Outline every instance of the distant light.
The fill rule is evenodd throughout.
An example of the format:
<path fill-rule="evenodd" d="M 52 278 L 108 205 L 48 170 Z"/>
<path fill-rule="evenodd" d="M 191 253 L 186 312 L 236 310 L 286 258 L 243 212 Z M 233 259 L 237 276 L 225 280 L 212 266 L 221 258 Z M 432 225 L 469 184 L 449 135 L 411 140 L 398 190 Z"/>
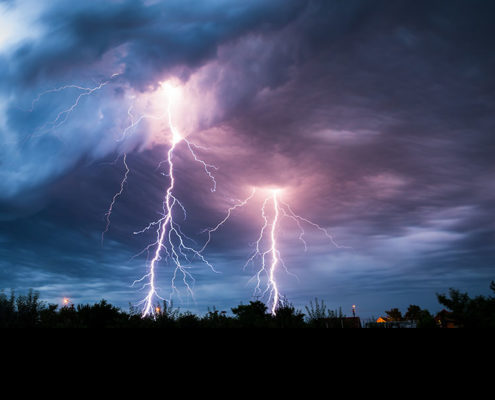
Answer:
<path fill-rule="evenodd" d="M 64 298 L 63 300 L 63 304 L 66 306 L 70 304 L 70 299 L 68 298 Z"/>

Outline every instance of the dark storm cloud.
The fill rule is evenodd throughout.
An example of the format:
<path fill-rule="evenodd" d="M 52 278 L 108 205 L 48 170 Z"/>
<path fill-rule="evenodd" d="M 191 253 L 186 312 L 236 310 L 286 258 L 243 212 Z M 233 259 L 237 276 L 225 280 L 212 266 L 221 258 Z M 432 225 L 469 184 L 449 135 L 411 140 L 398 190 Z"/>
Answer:
<path fill-rule="evenodd" d="M 176 194 L 191 211 L 183 229 L 201 244 L 204 240 L 201 230 L 218 222 L 235 199 L 246 198 L 249 185 L 277 185 L 293 188 L 293 209 L 331 229 L 341 243 L 353 248 L 347 251 L 330 249 L 316 237 L 310 253 L 301 257 L 300 244 L 286 236 L 289 265 L 301 279 L 281 278 L 290 297 L 303 301 L 315 296 L 369 304 L 373 312 L 390 306 L 390 298 L 378 299 L 376 294 L 404 295 L 404 306 L 410 298 L 431 307 L 435 291 L 445 291 L 449 285 L 483 292 L 493 272 L 493 217 L 495 138 L 494 26 L 491 20 L 495 6 L 488 1 L 255 1 L 188 1 L 148 3 L 132 1 L 86 3 L 69 7 L 62 1 L 45 7 L 40 22 L 45 29 L 39 38 L 22 43 L 14 52 L 0 55 L 1 91 L 14 95 L 0 134 L 16 138 L 28 136 L 35 127 L 49 120 L 51 107 L 64 98 L 47 99 L 28 119 L 19 106 L 28 104 L 43 90 L 73 81 L 103 80 L 120 71 L 113 88 L 97 94 L 66 129 L 70 137 L 62 143 L 52 137 L 36 140 L 20 148 L 25 162 L 12 163 L 13 147 L 0 148 L 0 169 L 7 167 L 0 200 L 1 241 L 4 266 L 2 281 L 18 285 L 22 277 L 8 278 L 16 264 L 23 275 L 28 270 L 46 280 L 65 275 L 73 285 L 79 276 L 82 282 L 122 282 L 104 290 L 114 292 L 140 276 L 135 270 L 121 270 L 125 258 L 140 251 L 152 238 L 132 235 L 157 218 L 166 179 L 155 167 L 163 158 L 163 147 L 142 151 L 136 143 L 128 148 L 131 172 L 126 190 L 115 211 L 105 247 L 100 250 L 100 234 L 104 227 L 104 213 L 122 178 L 122 162 L 104 166 L 98 163 L 113 161 L 122 148 L 104 140 L 119 112 L 108 110 L 109 120 L 83 124 L 92 114 L 92 107 L 116 105 L 129 87 L 144 90 L 165 77 L 178 75 L 185 83 L 196 76 L 204 87 L 212 88 L 217 105 L 212 116 L 206 113 L 197 139 L 211 150 L 201 155 L 221 168 L 217 172 L 219 192 L 212 194 L 200 168 L 191 167 L 187 154 L 177 155 L 177 169 L 181 177 Z M 220 293 L 217 304 L 227 304 L 245 289 L 238 287 L 250 274 L 241 270 L 262 218 L 254 209 L 240 213 L 216 235 L 208 251 L 224 275 L 220 278 L 198 268 L 198 294 Z M 29 162 L 37 168 L 26 169 Z"/>
<path fill-rule="evenodd" d="M 5 55 L 0 55 L 0 69 L 5 77 L 1 82 L 4 95 L 9 101 L 6 112 L 6 123 L 2 130 L 3 183 L 5 187 L 1 196 L 8 198 L 50 182 L 71 170 L 75 163 L 87 157 L 103 157 L 112 151 L 123 150 L 108 138 L 123 110 L 113 107 L 123 89 L 97 91 L 93 97 L 100 96 L 91 104 L 77 107 L 94 119 L 71 117 L 68 123 L 73 125 L 61 128 L 69 132 L 62 144 L 57 132 L 38 132 L 40 127 L 53 126 L 63 109 L 60 104 L 72 104 L 75 90 L 62 92 L 56 97 L 45 96 L 41 102 L 32 103 L 41 93 L 70 83 L 86 87 L 94 87 L 93 79 L 103 82 L 116 73 L 120 74 L 112 83 L 144 89 L 157 83 L 164 75 L 170 75 L 176 67 L 183 77 L 215 56 L 220 45 L 232 42 L 244 35 L 256 33 L 263 34 L 282 28 L 295 18 L 305 5 L 307 1 L 253 1 L 246 4 L 234 4 L 228 1 L 221 0 L 208 2 L 188 1 L 171 1 L 149 4 L 139 1 L 84 3 L 68 7 L 65 1 L 42 6 L 41 17 L 36 21 L 41 32 L 38 37 L 24 40 Z M 84 135 L 84 143 L 80 143 L 78 132 L 88 129 L 91 124 L 93 135 Z M 97 107 L 105 111 L 106 119 L 97 119 Z M 53 158 L 46 162 L 46 154 L 54 154 Z"/>
<path fill-rule="evenodd" d="M 478 178 L 493 168 L 490 159 L 494 144 L 492 135 L 494 103 L 488 89 L 494 84 L 491 72 L 493 61 L 491 25 L 487 19 L 472 10 L 471 4 L 449 3 L 453 10 L 428 6 L 422 2 L 412 4 L 399 2 L 401 6 L 384 7 L 380 2 L 348 35 L 344 33 L 313 54 L 311 61 L 298 66 L 289 85 L 258 101 L 237 120 L 235 127 L 251 136 L 256 135 L 261 147 L 284 152 L 303 166 L 306 158 L 327 167 L 329 176 L 338 174 L 338 181 L 345 182 L 391 173 L 405 179 L 407 184 L 418 187 L 415 195 L 412 189 L 408 196 L 422 196 L 418 186 L 427 186 L 429 194 L 438 198 L 440 204 L 449 197 L 459 199 L 462 191 L 471 196 L 459 182 L 479 184 Z M 487 12 L 492 7 L 483 3 L 475 3 Z M 464 35 L 458 31 L 459 23 L 467 29 Z"/>
<path fill-rule="evenodd" d="M 253 167 L 250 155 L 242 163 L 236 154 L 230 160 L 232 166 L 238 160 L 238 174 L 246 176 L 246 168 L 253 172 L 248 182 L 298 184 L 301 192 L 310 192 L 298 206 L 332 226 L 343 224 L 353 234 L 348 239 L 353 248 L 381 248 L 383 263 L 409 264 L 407 273 L 400 269 L 402 290 L 419 283 L 411 278 L 416 270 L 424 280 L 430 271 L 436 275 L 435 283 L 463 285 L 466 281 L 489 280 L 493 270 L 493 194 L 491 181 L 495 143 L 493 138 L 495 102 L 493 97 L 494 29 L 489 17 L 494 6 L 485 2 L 424 2 L 368 3 L 360 7 L 341 7 L 345 12 L 337 16 L 324 12 L 333 9 L 327 1 L 328 8 L 321 5 L 286 29 L 280 37 L 272 36 L 272 47 L 282 46 L 287 37 L 297 54 L 289 83 L 259 97 L 247 107 L 242 107 L 232 120 L 234 131 L 245 133 L 246 142 L 257 149 L 257 164 Z M 374 286 L 389 290 L 400 281 L 381 279 L 377 274 Z M 279 154 L 289 160 L 281 172 Z M 323 23 L 342 17 L 344 24 Z M 359 270 L 363 265 L 353 265 L 351 259 L 348 264 Z M 307 209 L 308 199 L 317 202 Z"/>
<path fill-rule="evenodd" d="M 303 0 L 282 1 L 278 0 L 267 2 L 258 0 L 240 4 L 223 0 L 202 2 L 193 0 L 183 1 L 174 0 L 147 5 L 143 1 L 83 3 L 67 7 L 66 2 L 56 2 L 43 14 L 42 21 L 48 31 L 38 41 L 25 44 L 16 51 L 10 62 L 16 67 L 14 73 L 24 84 L 41 79 L 50 79 L 80 69 L 85 69 L 101 59 L 108 52 L 122 46 L 126 47 L 119 61 L 126 63 L 126 78 L 138 86 L 156 84 L 156 76 L 175 66 L 196 67 L 214 56 L 219 45 L 237 38 L 247 33 L 264 32 L 280 28 L 295 18 L 307 2 Z"/>

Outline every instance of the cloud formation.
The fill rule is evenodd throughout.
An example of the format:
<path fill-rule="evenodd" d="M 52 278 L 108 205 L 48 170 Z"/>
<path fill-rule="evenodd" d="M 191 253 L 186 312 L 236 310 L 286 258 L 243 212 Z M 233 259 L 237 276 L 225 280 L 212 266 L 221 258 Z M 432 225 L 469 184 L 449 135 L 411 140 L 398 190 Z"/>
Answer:
<path fill-rule="evenodd" d="M 201 231 L 217 222 L 234 200 L 247 197 L 251 186 L 284 186 L 295 210 L 331 229 L 352 251 L 331 250 L 315 235 L 309 254 L 304 254 L 290 233 L 298 228 L 286 225 L 287 257 L 301 281 L 284 280 L 289 297 L 360 298 L 378 308 L 381 304 L 374 293 L 403 293 L 431 305 L 436 292 L 455 285 L 483 292 L 493 271 L 493 132 L 495 123 L 493 25 L 490 19 L 495 7 L 484 1 L 394 1 L 280 0 L 240 2 L 225 0 L 114 1 L 86 2 L 68 7 L 64 0 L 42 4 L 29 0 L 0 2 L 0 20 L 11 20 L 9 33 L 0 30 L 0 211 L 5 280 L 15 265 L 34 270 L 39 260 L 41 272 L 74 278 L 129 281 L 129 272 L 122 273 L 120 262 L 106 261 L 107 251 L 95 256 L 108 268 L 103 272 L 89 259 L 102 227 L 102 216 L 120 182 L 120 163 L 109 164 L 126 151 L 132 170 L 125 195 L 117 208 L 109 239 L 123 254 L 139 252 L 148 238 L 131 234 L 157 216 L 167 178 L 155 170 L 168 144 L 165 124 L 146 120 L 119 140 L 132 119 L 143 113 L 159 114 L 159 83 L 170 79 L 180 83 L 185 100 L 173 110 L 178 126 L 206 149 L 200 154 L 218 166 L 218 193 L 212 194 L 201 170 L 184 153 L 178 156 L 179 183 L 178 195 L 191 211 L 185 230 L 201 242 Z M 261 221 L 256 204 L 240 212 L 213 240 L 209 254 L 223 268 L 224 278 L 200 275 L 198 292 L 211 293 L 211 285 L 225 285 L 225 305 L 239 293 L 227 288 L 247 277 L 240 268 Z M 68 241 L 85 242 L 88 249 L 67 247 L 66 252 L 74 267 L 68 271 L 52 252 L 62 231 Z M 51 233 L 34 243 L 22 240 L 26 232 L 41 236 L 48 229 Z M 66 112 L 85 93 L 72 111 Z M 68 85 L 80 86 L 53 91 Z"/>

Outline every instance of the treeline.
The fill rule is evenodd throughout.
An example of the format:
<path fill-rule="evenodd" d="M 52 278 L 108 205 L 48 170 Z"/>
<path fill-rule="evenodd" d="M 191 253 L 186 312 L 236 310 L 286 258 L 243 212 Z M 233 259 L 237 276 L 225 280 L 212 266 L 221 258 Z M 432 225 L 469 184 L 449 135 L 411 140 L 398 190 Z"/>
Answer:
<path fill-rule="evenodd" d="M 400 327 L 403 322 L 414 321 L 417 328 L 495 328 L 495 297 L 491 296 L 478 296 L 471 298 L 467 293 L 463 293 L 456 289 L 450 289 L 448 295 L 442 294 L 437 294 L 437 300 L 445 308 L 434 316 L 427 310 L 422 309 L 418 306 L 414 305 L 410 305 L 404 315 L 397 307 L 386 311 L 385 324 L 373 323 L 369 323 L 368 327 L 378 328 L 391 327 Z M 491 281 L 490 290 L 495 294 L 495 281 Z"/>
<path fill-rule="evenodd" d="M 182 312 L 166 302 L 157 306 L 154 317 L 143 318 L 139 310 L 133 307 L 127 312 L 120 309 L 103 300 L 93 305 L 69 305 L 61 307 L 41 301 L 39 293 L 30 289 L 29 294 L 17 296 L 13 293 L 8 296 L 0 292 L 0 328 L 287 328 L 328 327 L 330 320 L 343 320 L 347 317 L 340 311 L 327 310 L 326 306 L 323 301 L 310 302 L 306 309 L 309 317 L 286 301 L 281 302 L 275 317 L 270 314 L 265 304 L 259 301 L 252 301 L 248 304 L 243 304 L 231 309 L 233 315 L 227 315 L 226 311 L 210 310 L 203 316 L 199 316 L 190 312 Z"/>
<path fill-rule="evenodd" d="M 133 308 L 126 312 L 103 300 L 93 305 L 69 305 L 61 307 L 40 300 L 40 294 L 31 290 L 27 295 L 20 295 L 0 293 L 0 328 L 357 328 L 362 326 L 359 318 L 349 318 L 340 311 L 328 310 L 325 303 L 316 299 L 305 307 L 306 313 L 298 310 L 287 301 L 282 301 L 278 307 L 276 316 L 270 315 L 265 304 L 259 301 L 252 301 L 248 304 L 243 304 L 231 309 L 232 315 L 214 309 L 201 316 L 188 312 L 183 312 L 165 302 L 157 308 L 155 318 L 142 318 L 138 310 Z M 441 317 L 446 318 L 456 327 L 467 328 L 495 328 L 495 297 L 478 296 L 474 298 L 451 288 L 448 295 L 437 295 L 439 303 L 450 310 Z M 433 317 L 431 313 L 412 304 L 403 317 L 399 309 L 394 308 L 386 312 L 388 321 L 415 320 L 417 328 L 427 328 L 444 327 L 442 320 Z M 368 323 L 366 327 L 380 327 L 380 324 Z M 495 293 L 495 281 L 489 286 Z"/>

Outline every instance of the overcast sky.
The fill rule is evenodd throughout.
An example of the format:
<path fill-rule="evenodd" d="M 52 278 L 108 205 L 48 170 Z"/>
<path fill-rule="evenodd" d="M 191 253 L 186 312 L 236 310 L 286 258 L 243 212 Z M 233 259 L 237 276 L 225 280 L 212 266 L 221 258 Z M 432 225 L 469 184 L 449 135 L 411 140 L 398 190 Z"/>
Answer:
<path fill-rule="evenodd" d="M 0 288 L 22 292 L 34 287 L 44 299 L 58 304 L 65 295 L 77 303 L 104 299 L 125 308 L 147 295 L 132 283 L 148 272 L 150 256 L 140 252 L 156 239 L 156 231 L 134 234 L 161 217 L 163 199 L 170 182 L 165 161 L 172 142 L 170 127 L 163 115 L 169 109 L 176 127 L 206 163 L 215 166 L 216 192 L 212 192 L 212 181 L 182 141 L 174 149 L 175 195 L 188 211 L 187 218 L 174 214 L 191 246 L 199 250 L 208 238 L 204 230 L 215 226 L 235 204 L 258 191 L 245 207 L 234 210 L 229 221 L 214 233 L 204 255 L 219 273 L 193 259 L 188 270 L 195 279 L 193 299 L 181 283 L 173 297 L 175 305 L 201 313 L 214 306 L 223 310 L 252 299 L 257 264 L 244 267 L 263 226 L 261 207 L 268 193 L 264 188 L 283 188 L 280 197 L 297 214 L 324 227 L 336 241 L 337 247 L 314 226 L 305 225 L 307 250 L 299 239 L 300 229 L 293 219 L 283 217 L 277 228 L 277 242 L 289 274 L 280 268 L 276 275 L 280 292 L 301 309 L 316 297 L 349 314 L 354 303 L 363 317 L 378 316 L 391 307 L 407 308 L 410 303 L 439 311 L 436 295 L 454 287 L 475 295 L 488 293 L 490 280 L 495 279 L 494 225 L 495 169 L 495 47 L 494 3 L 481 0 L 345 0 L 140 0 L 68 1 L 0 0 Z M 164 259 L 156 270 L 160 296 L 169 299 L 174 266 Z M 114 205 L 111 223 L 102 243 L 106 213 L 125 176 L 124 153 L 129 170 L 127 183 Z M 163 92 L 163 82 L 169 82 L 179 93 L 174 105 Z"/>

